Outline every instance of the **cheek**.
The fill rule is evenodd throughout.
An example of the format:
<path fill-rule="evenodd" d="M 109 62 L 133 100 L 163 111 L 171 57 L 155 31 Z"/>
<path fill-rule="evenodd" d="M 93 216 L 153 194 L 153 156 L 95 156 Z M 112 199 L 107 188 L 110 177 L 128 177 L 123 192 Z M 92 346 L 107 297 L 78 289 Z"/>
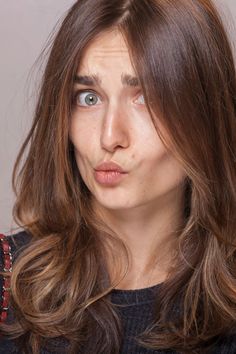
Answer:
<path fill-rule="evenodd" d="M 176 188 L 183 180 L 186 176 L 185 172 L 182 167 L 179 163 L 169 152 L 165 152 L 161 158 L 159 159 L 159 163 L 156 164 L 156 174 L 159 185 L 163 190 L 170 190 Z"/>
<path fill-rule="evenodd" d="M 98 150 L 97 146 L 98 142 L 98 131 L 97 127 L 91 125 L 90 122 L 94 122 L 92 120 L 88 120 L 82 119 L 79 120 L 75 115 L 71 121 L 69 132 L 69 136 L 72 143 L 74 147 L 75 158 L 77 166 L 80 172 L 82 178 L 85 182 L 88 179 L 91 173 L 91 170 L 96 164 L 99 159 L 96 155 Z"/>
<path fill-rule="evenodd" d="M 76 117 L 73 117 L 70 124 L 69 135 L 71 141 L 74 146 L 76 151 L 80 153 L 82 155 L 87 151 L 93 149 L 93 145 L 95 141 L 96 133 L 96 126 L 89 124 L 88 120 L 86 121 L 75 116 Z"/>
<path fill-rule="evenodd" d="M 146 150 L 146 154 L 143 153 L 142 159 L 143 163 L 143 168 L 139 171 L 141 172 L 140 179 L 140 183 L 144 186 L 151 186 L 155 189 L 165 192 L 174 188 L 181 183 L 186 176 L 185 172 L 182 167 L 176 159 L 160 144 L 159 144 L 153 149 Z"/>
<path fill-rule="evenodd" d="M 139 149 L 141 155 L 141 159 L 145 162 L 148 167 L 152 169 L 156 166 L 163 165 L 168 158 L 168 152 L 165 148 L 156 131 L 153 127 L 149 127 L 149 126 L 142 129 L 139 141 L 139 144 L 142 149 Z"/>
<path fill-rule="evenodd" d="M 145 167 L 143 171 L 145 171 L 146 175 L 146 180 L 152 183 L 156 183 L 157 180 L 159 185 L 165 186 L 169 185 L 169 186 L 178 184 L 186 175 L 182 167 L 173 155 L 167 150 L 157 132 L 155 128 L 151 119 L 146 120 L 146 124 L 143 124 L 142 129 L 142 139 L 144 143 L 141 144 L 142 148 L 140 159 L 142 160 Z M 162 126 L 158 120 L 158 127 L 166 141 L 167 134 Z"/>

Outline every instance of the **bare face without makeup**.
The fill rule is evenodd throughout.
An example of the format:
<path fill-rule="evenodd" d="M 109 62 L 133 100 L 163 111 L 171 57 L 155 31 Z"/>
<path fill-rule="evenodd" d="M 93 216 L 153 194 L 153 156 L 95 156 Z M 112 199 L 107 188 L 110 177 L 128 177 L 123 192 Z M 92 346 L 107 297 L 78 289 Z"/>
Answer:
<path fill-rule="evenodd" d="M 70 138 L 74 146 L 77 165 L 83 179 L 98 204 L 105 209 L 112 211 L 131 211 L 141 207 L 149 213 L 155 212 L 166 203 L 170 203 L 175 197 L 179 184 L 185 176 L 182 169 L 164 147 L 156 131 L 144 101 L 141 88 L 135 74 L 130 58 L 127 46 L 121 34 L 116 30 L 100 34 L 88 47 L 84 54 L 75 79 L 74 89 L 73 112 L 70 125 Z M 95 168 L 104 161 L 117 163 L 126 173 L 116 182 L 112 184 L 102 184 L 96 179 Z"/>

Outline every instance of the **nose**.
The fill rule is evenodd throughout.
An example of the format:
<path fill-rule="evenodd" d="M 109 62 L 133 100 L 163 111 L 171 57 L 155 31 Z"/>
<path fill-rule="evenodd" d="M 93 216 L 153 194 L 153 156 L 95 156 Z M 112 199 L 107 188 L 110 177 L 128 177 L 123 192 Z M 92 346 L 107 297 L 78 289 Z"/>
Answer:
<path fill-rule="evenodd" d="M 126 148 L 129 146 L 130 136 L 130 132 L 127 115 L 127 111 L 118 104 L 116 105 L 109 105 L 104 115 L 104 117 L 101 134 L 100 140 L 102 148 L 110 152 L 114 152 L 118 147 L 122 148 Z"/>

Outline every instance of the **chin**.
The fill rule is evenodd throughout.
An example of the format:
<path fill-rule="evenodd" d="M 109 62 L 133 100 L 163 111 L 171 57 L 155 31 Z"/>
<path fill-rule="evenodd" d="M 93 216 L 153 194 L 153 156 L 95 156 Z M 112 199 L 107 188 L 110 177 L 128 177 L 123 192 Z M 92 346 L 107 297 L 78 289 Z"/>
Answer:
<path fill-rule="evenodd" d="M 118 196 L 108 197 L 110 198 L 105 198 L 104 195 L 98 198 L 96 196 L 95 198 L 98 204 L 102 206 L 104 208 L 112 210 L 120 210 L 129 209 L 133 207 L 135 207 L 135 205 L 131 205 L 130 200 L 126 200 L 128 199 L 123 197 L 119 198 Z"/>

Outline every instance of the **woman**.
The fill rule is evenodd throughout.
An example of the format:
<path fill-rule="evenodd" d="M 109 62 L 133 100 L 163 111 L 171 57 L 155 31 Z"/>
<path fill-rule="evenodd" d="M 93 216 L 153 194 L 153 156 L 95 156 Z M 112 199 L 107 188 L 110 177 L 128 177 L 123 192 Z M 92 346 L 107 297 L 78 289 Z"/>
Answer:
<path fill-rule="evenodd" d="M 5 289 L 2 308 L 0 353 L 61 353 L 236 353 L 236 270 L 235 266 L 236 242 L 236 160 L 236 77 L 232 51 L 219 15 L 210 0 L 181 0 L 175 1 L 147 0 L 79 0 L 72 6 L 53 41 L 43 79 L 33 124 L 28 136 L 19 153 L 13 173 L 13 187 L 17 196 L 13 212 L 16 221 L 24 230 L 2 239 L 2 273 L 6 289 L 8 280 L 11 292 L 9 305 Z M 8 272 L 11 253 L 13 257 L 13 270 Z M 23 167 L 19 167 L 28 146 L 27 154 Z"/>

